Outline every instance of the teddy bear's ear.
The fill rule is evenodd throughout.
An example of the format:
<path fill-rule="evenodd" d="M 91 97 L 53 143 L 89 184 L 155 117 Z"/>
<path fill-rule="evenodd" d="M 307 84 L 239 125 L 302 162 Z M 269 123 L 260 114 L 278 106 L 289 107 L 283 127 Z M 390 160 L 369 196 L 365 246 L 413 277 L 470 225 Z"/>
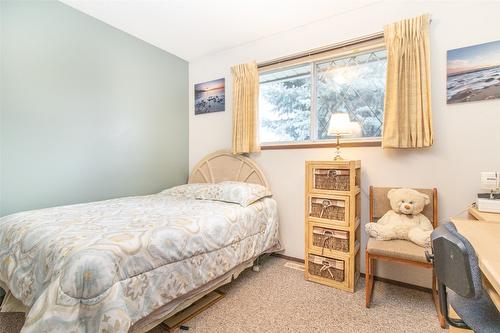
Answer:
<path fill-rule="evenodd" d="M 430 203 L 430 197 L 426 194 L 421 193 L 421 194 L 424 199 L 425 205 L 431 204 Z"/>
<path fill-rule="evenodd" d="M 396 192 L 397 189 L 393 189 L 389 190 L 387 194 L 387 198 L 390 200 L 392 195 Z"/>

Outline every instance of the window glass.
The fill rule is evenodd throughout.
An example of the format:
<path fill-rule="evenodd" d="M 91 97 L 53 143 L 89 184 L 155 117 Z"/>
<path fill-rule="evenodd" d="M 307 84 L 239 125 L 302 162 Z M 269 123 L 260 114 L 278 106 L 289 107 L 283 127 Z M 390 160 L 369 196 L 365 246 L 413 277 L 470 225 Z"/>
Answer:
<path fill-rule="evenodd" d="M 317 139 L 328 139 L 327 133 L 329 120 L 332 113 L 348 113 L 353 127 L 351 137 L 380 137 L 383 123 L 384 98 L 386 71 L 386 50 L 380 50 L 338 59 L 332 59 L 326 62 L 316 64 L 317 100 Z"/>
<path fill-rule="evenodd" d="M 348 113 L 352 127 L 352 134 L 349 138 L 376 138 L 382 135 L 384 101 L 386 74 L 386 49 L 375 49 L 340 57 L 334 57 L 330 59 L 288 67 L 260 73 L 260 97 L 259 101 L 260 143 L 293 142 L 308 142 L 334 139 L 327 135 L 328 125 L 332 113 Z"/>
<path fill-rule="evenodd" d="M 282 70 L 262 73 L 260 76 L 260 91 L 259 106 L 260 128 L 259 136 L 261 142 L 285 142 L 306 141 L 310 139 L 311 127 L 311 64 L 306 64 Z"/>

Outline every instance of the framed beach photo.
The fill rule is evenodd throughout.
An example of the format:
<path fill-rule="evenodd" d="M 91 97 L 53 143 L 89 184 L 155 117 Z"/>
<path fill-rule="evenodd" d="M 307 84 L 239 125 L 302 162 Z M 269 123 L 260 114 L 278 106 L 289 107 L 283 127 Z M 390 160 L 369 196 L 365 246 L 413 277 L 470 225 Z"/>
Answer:
<path fill-rule="evenodd" d="M 500 98 L 500 41 L 495 41 L 467 47 L 450 50 L 447 53 L 447 104 L 477 101 L 496 99 Z"/>
<path fill-rule="evenodd" d="M 225 78 L 219 79 L 197 84 L 194 85 L 195 91 L 194 95 L 195 103 L 195 115 L 210 113 L 215 112 L 225 111 Z"/>

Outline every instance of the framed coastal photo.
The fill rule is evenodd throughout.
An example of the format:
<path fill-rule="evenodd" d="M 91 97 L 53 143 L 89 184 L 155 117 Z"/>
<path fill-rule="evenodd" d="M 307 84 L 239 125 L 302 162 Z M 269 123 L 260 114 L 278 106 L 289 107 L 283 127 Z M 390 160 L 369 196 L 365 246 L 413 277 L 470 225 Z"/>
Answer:
<path fill-rule="evenodd" d="M 495 41 L 467 47 L 450 50 L 447 53 L 447 104 L 477 101 L 496 99 L 500 99 L 500 41 Z"/>
<path fill-rule="evenodd" d="M 197 84 L 195 84 L 195 92 L 194 96 L 195 102 L 195 115 L 216 112 L 225 111 L 225 78 L 219 79 Z"/>

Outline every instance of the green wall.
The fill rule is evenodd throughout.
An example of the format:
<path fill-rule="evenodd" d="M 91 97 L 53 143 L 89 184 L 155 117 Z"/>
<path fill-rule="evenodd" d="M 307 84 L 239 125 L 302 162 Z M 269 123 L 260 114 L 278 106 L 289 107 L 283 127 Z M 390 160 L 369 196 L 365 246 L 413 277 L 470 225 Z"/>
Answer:
<path fill-rule="evenodd" d="M 92 201 L 131 195 L 149 194 L 186 181 L 188 174 L 188 63 L 181 59 L 61 3 L 53 1 L 10 1 L 0 0 L 1 21 L 0 154 L 0 216 L 19 211 L 59 205 Z"/>

